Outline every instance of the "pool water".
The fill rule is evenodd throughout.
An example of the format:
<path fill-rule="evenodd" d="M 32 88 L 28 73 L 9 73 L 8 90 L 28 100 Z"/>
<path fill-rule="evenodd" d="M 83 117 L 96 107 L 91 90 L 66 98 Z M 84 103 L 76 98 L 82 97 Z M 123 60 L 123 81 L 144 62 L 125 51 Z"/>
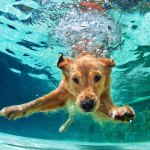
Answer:
<path fill-rule="evenodd" d="M 68 118 L 68 113 L 63 110 L 52 112 L 45 114 L 40 113 L 32 116 L 14 121 L 10 121 L 4 118 L 0 117 L 0 149 L 12 150 L 31 149 L 38 149 L 63 150 L 67 149 L 88 150 L 102 150 L 113 149 L 120 150 L 133 149 L 140 150 L 149 149 L 150 145 L 150 37 L 150 0 L 119 0 L 115 0 L 109 3 L 110 7 L 106 7 L 104 13 L 98 11 L 93 9 L 84 12 L 80 11 L 86 7 L 79 7 L 79 0 L 64 0 L 8 0 L 0 2 L 0 94 L 0 109 L 7 106 L 19 104 L 27 102 L 52 91 L 58 86 L 62 76 L 61 72 L 56 65 L 59 57 L 63 52 L 65 56 L 75 57 L 77 54 L 72 50 L 76 45 L 81 46 L 86 50 L 89 49 L 95 54 L 101 55 L 104 57 L 109 57 L 115 59 L 116 65 L 112 70 L 112 77 L 111 94 L 116 105 L 122 105 L 127 104 L 132 106 L 136 113 L 136 119 L 131 123 L 108 123 L 101 126 L 92 120 L 90 116 L 77 116 L 67 132 L 63 133 L 58 132 L 60 126 Z"/>
<path fill-rule="evenodd" d="M 14 150 L 14 149 L 19 150 L 27 150 L 25 149 L 34 150 L 73 150 L 115 150 L 113 149 L 118 150 L 149 150 L 150 144 L 150 143 L 147 142 L 143 143 L 123 143 L 119 144 L 113 143 L 97 143 L 79 142 L 63 141 L 59 141 L 47 140 L 32 138 L 21 137 L 7 134 L 1 133 L 0 135 L 0 139 L 1 149 Z"/>

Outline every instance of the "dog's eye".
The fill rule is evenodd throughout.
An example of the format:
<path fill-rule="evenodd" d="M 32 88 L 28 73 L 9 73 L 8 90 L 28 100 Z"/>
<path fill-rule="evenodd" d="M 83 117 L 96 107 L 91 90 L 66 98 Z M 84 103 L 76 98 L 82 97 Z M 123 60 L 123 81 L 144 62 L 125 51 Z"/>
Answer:
<path fill-rule="evenodd" d="M 79 81 L 77 77 L 74 77 L 73 80 L 76 84 L 79 84 Z"/>
<path fill-rule="evenodd" d="M 101 76 L 100 75 L 97 75 L 94 77 L 94 81 L 97 82 L 101 79 Z"/>

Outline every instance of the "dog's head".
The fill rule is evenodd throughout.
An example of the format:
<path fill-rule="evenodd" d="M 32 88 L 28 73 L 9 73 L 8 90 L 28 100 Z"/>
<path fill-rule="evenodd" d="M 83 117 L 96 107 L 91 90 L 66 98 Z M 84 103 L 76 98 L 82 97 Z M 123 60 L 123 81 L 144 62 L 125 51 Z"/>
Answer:
<path fill-rule="evenodd" d="M 84 112 L 93 112 L 97 110 L 100 104 L 100 98 L 101 96 L 104 92 L 107 85 L 106 86 L 107 77 L 108 79 L 110 74 L 111 68 L 116 64 L 112 60 L 105 58 L 97 58 L 91 55 L 86 55 L 77 57 L 74 61 L 68 58 L 63 58 L 63 54 L 59 59 L 57 66 L 61 69 L 66 79 L 66 81 L 68 85 L 68 89 L 71 94 L 75 97 L 76 101 L 76 105 Z"/>

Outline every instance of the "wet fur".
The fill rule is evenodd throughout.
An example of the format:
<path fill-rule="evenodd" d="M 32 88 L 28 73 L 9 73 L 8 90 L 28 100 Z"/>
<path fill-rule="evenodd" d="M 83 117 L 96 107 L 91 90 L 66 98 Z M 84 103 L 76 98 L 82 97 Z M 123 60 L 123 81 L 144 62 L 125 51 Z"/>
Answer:
<path fill-rule="evenodd" d="M 0 112 L 0 115 L 9 119 L 15 120 L 22 117 L 27 116 L 34 113 L 41 112 L 46 112 L 66 106 L 69 113 L 69 117 L 67 121 L 60 127 L 59 131 L 64 132 L 69 126 L 73 122 L 74 116 L 80 112 L 85 113 L 80 107 L 80 102 L 88 97 L 94 99 L 96 105 L 94 109 L 90 114 L 98 121 L 107 120 L 115 120 L 124 121 L 128 122 L 134 119 L 135 114 L 133 109 L 129 106 L 118 107 L 114 104 L 110 95 L 110 87 L 111 77 L 110 79 L 111 68 L 115 66 L 114 61 L 106 58 L 97 58 L 91 54 L 87 53 L 81 53 L 76 59 L 72 60 L 69 58 L 65 58 L 62 56 L 59 58 L 57 66 L 62 70 L 63 75 L 62 80 L 58 88 L 50 93 L 25 104 L 17 105 L 12 106 L 3 108 Z M 101 78 L 98 83 L 93 83 L 93 78 L 96 74 L 100 74 Z M 78 77 L 80 81 L 78 85 L 74 83 L 72 79 L 75 75 Z"/>

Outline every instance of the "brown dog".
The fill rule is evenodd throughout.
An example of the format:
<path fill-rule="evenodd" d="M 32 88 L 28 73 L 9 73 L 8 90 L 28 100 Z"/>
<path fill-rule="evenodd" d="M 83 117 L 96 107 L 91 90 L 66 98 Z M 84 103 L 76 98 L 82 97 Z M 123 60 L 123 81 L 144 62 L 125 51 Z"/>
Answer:
<path fill-rule="evenodd" d="M 22 117 L 27 116 L 34 113 L 41 112 L 45 112 L 65 106 L 67 106 L 70 114 L 69 118 L 65 124 L 61 127 L 59 131 L 62 132 L 68 127 L 73 120 L 74 116 L 77 112 L 82 112 L 86 114 L 89 113 L 93 115 L 93 117 L 99 120 L 105 119 L 109 119 L 129 122 L 133 120 L 135 115 L 134 110 L 130 106 L 126 106 L 118 107 L 114 105 L 110 96 L 110 83 L 111 77 L 110 79 L 111 68 L 116 65 L 112 60 L 105 58 L 97 58 L 91 54 L 85 53 L 81 53 L 76 59 L 72 60 L 69 58 L 63 58 L 63 55 L 59 58 L 57 66 L 62 70 L 63 76 L 62 80 L 58 88 L 50 93 L 30 102 L 25 104 L 12 106 L 4 108 L 0 111 L 0 115 L 8 118 L 9 119 L 15 120 Z"/>

